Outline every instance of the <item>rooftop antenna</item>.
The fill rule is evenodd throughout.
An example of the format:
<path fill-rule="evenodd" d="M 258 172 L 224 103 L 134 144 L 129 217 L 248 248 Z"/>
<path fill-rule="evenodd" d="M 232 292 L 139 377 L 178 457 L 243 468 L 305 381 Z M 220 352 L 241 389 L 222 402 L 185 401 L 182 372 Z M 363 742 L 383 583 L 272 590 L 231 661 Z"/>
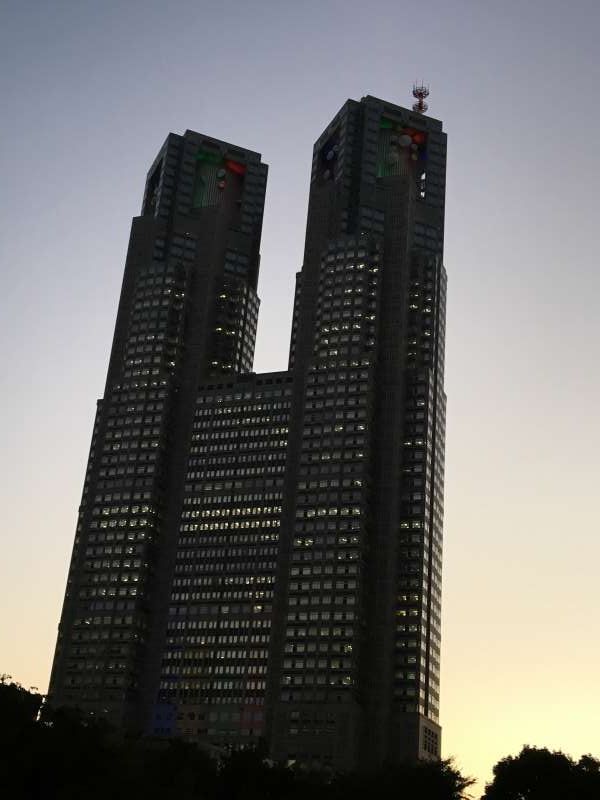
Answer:
<path fill-rule="evenodd" d="M 428 104 L 424 101 L 429 95 L 429 87 L 424 85 L 423 83 L 414 83 L 412 91 L 413 96 L 416 100 L 412 107 L 413 111 L 423 114 L 428 111 Z"/>

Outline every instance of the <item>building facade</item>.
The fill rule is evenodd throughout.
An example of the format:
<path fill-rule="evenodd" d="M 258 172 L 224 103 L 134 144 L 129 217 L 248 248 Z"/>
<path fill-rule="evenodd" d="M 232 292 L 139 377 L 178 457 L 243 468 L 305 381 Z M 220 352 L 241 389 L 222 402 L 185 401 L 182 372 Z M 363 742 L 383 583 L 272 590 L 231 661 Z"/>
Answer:
<path fill-rule="evenodd" d="M 439 698 L 441 573 L 445 427 L 444 358 L 446 280 L 443 262 L 446 138 L 439 121 L 372 97 L 346 103 L 314 144 L 304 259 L 296 283 L 288 371 L 263 374 L 251 373 L 258 307 L 256 292 L 266 169 L 258 154 L 192 132 L 168 138 L 148 175 L 142 215 L 134 220 L 104 398 L 99 403 L 51 682 L 51 700 L 108 715 L 117 724 L 159 736 L 185 736 L 214 749 L 266 740 L 274 758 L 343 770 L 407 758 L 437 758 L 440 753 Z"/>

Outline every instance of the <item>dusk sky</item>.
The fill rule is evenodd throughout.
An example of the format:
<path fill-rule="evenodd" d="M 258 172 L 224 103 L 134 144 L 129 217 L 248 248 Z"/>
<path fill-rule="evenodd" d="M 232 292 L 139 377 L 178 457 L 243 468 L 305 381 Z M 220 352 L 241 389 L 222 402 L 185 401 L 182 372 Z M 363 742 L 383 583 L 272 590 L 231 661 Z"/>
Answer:
<path fill-rule="evenodd" d="M 259 151 L 269 166 L 259 289 L 261 304 L 255 370 L 286 368 L 295 273 L 301 264 L 313 142 L 346 100 L 369 94 L 408 106 L 415 79 L 431 86 L 430 111 L 448 133 L 445 264 L 448 274 L 446 389 L 448 393 L 441 712 L 444 756 L 454 755 L 461 770 L 486 782 L 496 760 L 529 744 L 599 755 L 600 675 L 600 526 L 595 511 L 598 495 L 600 364 L 599 72 L 600 5 L 597 1 L 379 0 L 212 2 L 192 1 L 44 2 L 0 0 L 0 169 L 1 345 L 2 509 L 0 573 L 0 671 L 46 691 L 97 399 L 103 390 L 131 220 L 140 210 L 146 172 L 167 134 L 192 129 Z"/>

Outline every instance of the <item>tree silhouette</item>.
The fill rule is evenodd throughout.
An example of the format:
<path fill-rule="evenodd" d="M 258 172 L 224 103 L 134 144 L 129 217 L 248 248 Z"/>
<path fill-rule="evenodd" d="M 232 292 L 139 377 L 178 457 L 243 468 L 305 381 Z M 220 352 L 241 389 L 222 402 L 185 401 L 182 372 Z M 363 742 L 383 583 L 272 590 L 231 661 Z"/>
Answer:
<path fill-rule="evenodd" d="M 544 748 L 524 747 L 517 757 L 510 756 L 503 759 L 494 767 L 494 777 L 492 782 L 487 785 L 482 800 L 590 800 L 600 798 L 600 762 L 589 755 L 583 756 L 578 763 L 560 751 L 552 752 Z"/>
<path fill-rule="evenodd" d="M 337 775 L 277 764 L 269 760 L 264 746 L 234 750 L 216 760 L 195 744 L 175 739 L 128 738 L 105 722 L 68 708 L 54 709 L 43 703 L 42 695 L 27 690 L 5 677 L 0 679 L 0 787 L 10 800 L 105 800 L 108 796 L 112 800 L 250 800 L 355 800 L 373 797 L 381 800 L 462 800 L 470 783 L 450 761 L 402 764 L 371 772 Z M 582 764 L 582 772 L 597 778 L 597 762 L 590 758 Z"/>

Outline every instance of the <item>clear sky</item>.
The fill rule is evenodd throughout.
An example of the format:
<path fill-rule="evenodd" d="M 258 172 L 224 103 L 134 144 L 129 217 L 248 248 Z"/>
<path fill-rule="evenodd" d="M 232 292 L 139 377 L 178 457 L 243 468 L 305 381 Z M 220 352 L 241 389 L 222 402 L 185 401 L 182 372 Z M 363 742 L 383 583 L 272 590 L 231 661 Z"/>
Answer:
<path fill-rule="evenodd" d="M 259 290 L 262 301 L 255 369 L 286 368 L 294 278 L 302 254 L 312 143 L 345 100 L 369 94 L 407 105 L 414 79 L 429 82 L 431 115 L 443 120 L 449 136 L 445 264 L 449 275 L 446 385 L 448 400 L 442 699 L 445 756 L 454 754 L 463 770 L 486 781 L 496 760 L 528 743 L 598 754 L 600 646 L 600 528 L 596 514 L 600 435 L 597 416 L 600 393 L 599 251 L 600 5 L 596 0 L 454 0 L 186 1 L 0 0 L 0 255 L 1 431 L 0 670 L 46 690 L 97 397 L 102 395 L 131 219 L 139 211 L 146 172 L 167 133 L 191 128 L 260 151 L 269 167 Z"/>

